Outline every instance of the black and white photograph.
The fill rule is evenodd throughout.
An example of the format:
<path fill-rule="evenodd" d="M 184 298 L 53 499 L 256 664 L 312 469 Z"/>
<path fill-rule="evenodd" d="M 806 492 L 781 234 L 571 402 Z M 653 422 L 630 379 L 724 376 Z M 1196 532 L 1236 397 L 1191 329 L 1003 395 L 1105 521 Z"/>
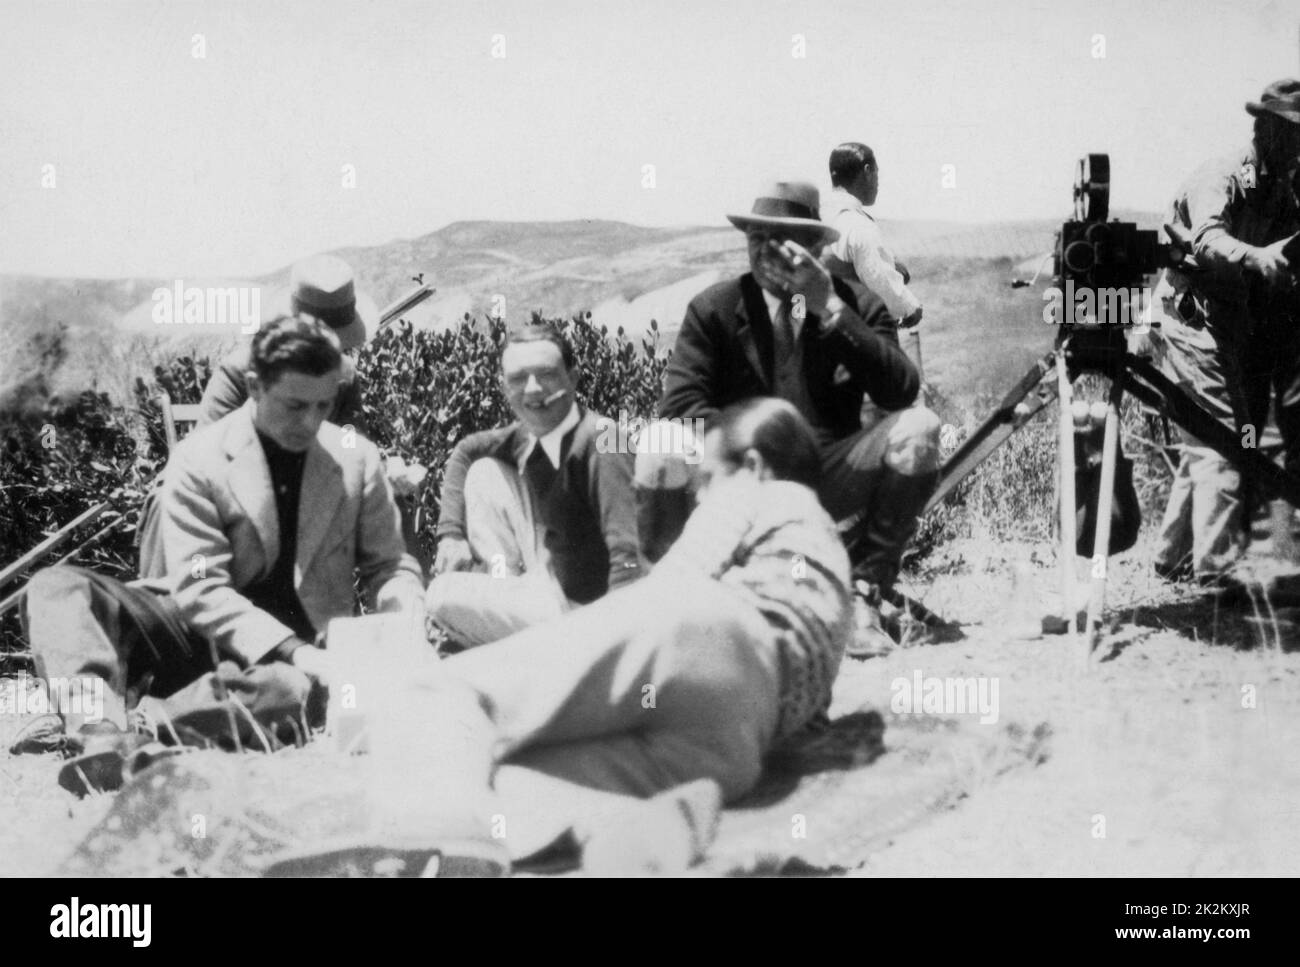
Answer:
<path fill-rule="evenodd" d="M 1098 936 L 1234 944 L 1251 938 L 1251 907 L 1231 884 L 1300 871 L 1300 0 L 994 0 L 990 2 L 346 0 L 0 0 L 0 876 L 75 881 L 34 933 L 150 944 L 147 911 L 103 907 L 79 881 L 262 878 L 1224 878 L 1216 890 L 1109 886 L 1087 915 Z"/>

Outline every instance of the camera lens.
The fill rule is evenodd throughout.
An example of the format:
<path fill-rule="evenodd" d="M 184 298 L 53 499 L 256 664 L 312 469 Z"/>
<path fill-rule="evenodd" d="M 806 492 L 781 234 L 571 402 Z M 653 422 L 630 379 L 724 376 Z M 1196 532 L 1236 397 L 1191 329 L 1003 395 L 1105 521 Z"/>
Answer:
<path fill-rule="evenodd" d="M 1079 274 L 1090 271 L 1093 267 L 1095 262 L 1094 258 L 1093 247 L 1090 243 L 1080 240 L 1076 240 L 1065 247 L 1063 257 L 1066 268 L 1072 273 Z"/>

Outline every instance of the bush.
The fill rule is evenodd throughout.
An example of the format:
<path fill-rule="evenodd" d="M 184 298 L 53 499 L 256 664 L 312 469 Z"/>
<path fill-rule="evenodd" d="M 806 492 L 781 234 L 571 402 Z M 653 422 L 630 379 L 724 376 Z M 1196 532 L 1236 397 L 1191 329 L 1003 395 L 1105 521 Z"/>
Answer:
<path fill-rule="evenodd" d="M 48 566 L 109 523 L 117 524 L 72 562 L 127 581 L 139 571 L 134 539 L 142 501 L 167 454 L 158 393 L 165 390 L 174 403 L 198 403 L 213 368 L 207 358 L 183 354 L 135 379 L 133 406 L 115 405 L 106 393 L 86 392 L 68 401 L 49 397 L 44 370 L 14 392 L 7 406 L 1 437 L 5 459 L 0 464 L 0 544 L 10 562 L 102 500 L 112 504 L 105 516 L 81 529 L 71 542 L 35 565 Z M 401 321 L 364 347 L 357 360 L 364 387 L 363 406 L 377 444 L 390 452 L 427 465 L 432 473 L 423 498 L 428 522 L 436 521 L 443 465 L 454 444 L 469 433 L 502 425 L 512 418 L 500 386 L 498 357 L 505 330 L 501 321 L 476 322 L 468 317 L 455 328 L 437 333 L 419 330 Z M 650 416 L 658 399 L 665 360 L 659 353 L 657 330 L 639 346 L 590 322 L 589 314 L 562 323 L 580 364 L 579 398 L 598 412 Z M 0 675 L 15 653 L 25 648 L 16 609 L 0 618 Z M 63 356 L 62 333 L 47 338 L 40 355 L 56 364 Z M 430 553 L 434 546 L 431 522 L 420 536 Z M 0 597 L 14 593 L 17 583 L 0 589 Z"/>

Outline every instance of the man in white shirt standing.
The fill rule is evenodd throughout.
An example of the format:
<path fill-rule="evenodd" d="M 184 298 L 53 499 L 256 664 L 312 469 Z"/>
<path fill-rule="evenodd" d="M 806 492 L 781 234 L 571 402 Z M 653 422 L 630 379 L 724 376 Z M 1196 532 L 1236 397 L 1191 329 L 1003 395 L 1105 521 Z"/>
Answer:
<path fill-rule="evenodd" d="M 839 239 L 827 247 L 823 260 L 832 274 L 860 282 L 878 296 L 903 330 L 901 344 L 921 373 L 919 342 L 915 330 L 922 317 L 922 305 L 908 287 L 908 273 L 886 246 L 880 227 L 866 210 L 876 202 L 879 186 L 879 169 L 872 148 L 860 143 L 846 142 L 836 147 L 830 155 L 829 166 L 833 190 L 821 210 L 821 219 L 839 231 Z"/>

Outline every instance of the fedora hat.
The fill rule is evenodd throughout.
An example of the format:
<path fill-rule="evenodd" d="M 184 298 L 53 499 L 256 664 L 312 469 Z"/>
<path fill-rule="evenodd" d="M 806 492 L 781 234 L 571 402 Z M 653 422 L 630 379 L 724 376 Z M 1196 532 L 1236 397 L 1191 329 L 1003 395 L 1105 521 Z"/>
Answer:
<path fill-rule="evenodd" d="M 1247 102 L 1246 107 L 1247 112 L 1257 117 L 1265 113 L 1271 113 L 1293 123 L 1300 123 L 1300 80 L 1288 78 L 1269 85 L 1263 93 L 1259 102 Z"/>
<path fill-rule="evenodd" d="M 313 316 L 331 328 L 338 337 L 344 350 L 360 347 L 376 332 L 379 314 L 376 304 L 370 297 L 356 290 L 353 269 L 343 260 L 333 255 L 317 255 L 299 261 L 292 266 L 288 288 L 279 290 L 273 302 L 277 312 Z"/>
<path fill-rule="evenodd" d="M 779 181 L 768 186 L 758 195 L 749 214 L 730 214 L 726 216 L 733 225 L 743 231 L 753 228 L 784 228 L 814 233 L 829 242 L 839 238 L 839 232 L 819 220 L 819 194 L 815 186 L 807 182 Z"/>

